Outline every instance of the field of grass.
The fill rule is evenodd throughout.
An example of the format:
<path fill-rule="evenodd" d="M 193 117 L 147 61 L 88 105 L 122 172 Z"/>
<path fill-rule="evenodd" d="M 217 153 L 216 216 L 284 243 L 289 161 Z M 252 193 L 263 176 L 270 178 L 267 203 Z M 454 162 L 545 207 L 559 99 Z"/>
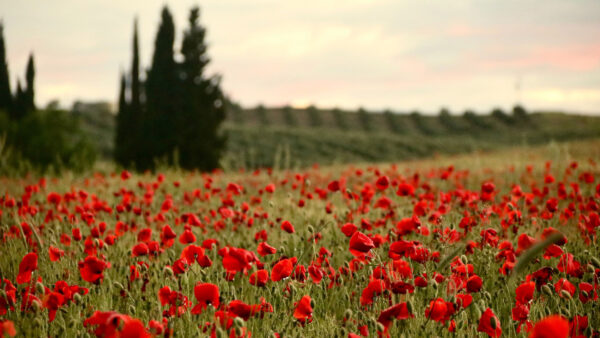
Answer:
<path fill-rule="evenodd" d="M 169 170 L 156 174 L 133 174 L 105 170 L 83 176 L 67 173 L 57 178 L 48 177 L 0 178 L 0 258 L 0 334 L 59 337 L 112 336 L 123 337 L 170 336 L 262 337 L 465 336 L 543 337 L 539 332 L 553 332 L 555 337 L 599 335 L 600 324 L 598 290 L 600 248 L 596 242 L 600 226 L 600 140 L 591 140 L 459 155 L 446 155 L 397 163 L 314 166 L 299 170 L 230 171 L 201 174 Z"/>

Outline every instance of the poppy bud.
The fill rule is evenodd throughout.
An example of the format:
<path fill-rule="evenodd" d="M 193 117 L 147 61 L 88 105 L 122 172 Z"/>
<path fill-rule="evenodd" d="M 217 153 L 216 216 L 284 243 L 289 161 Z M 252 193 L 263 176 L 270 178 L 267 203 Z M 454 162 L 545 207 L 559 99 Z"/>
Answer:
<path fill-rule="evenodd" d="M 227 336 L 226 332 L 220 328 L 217 328 L 216 332 L 217 334 L 216 336 L 219 338 L 226 338 Z"/>
<path fill-rule="evenodd" d="M 571 317 L 570 316 L 570 311 L 567 309 L 560 309 L 560 311 L 558 312 L 562 313 L 563 316 L 567 318 Z"/>
<path fill-rule="evenodd" d="M 124 290 L 124 287 L 120 282 L 116 281 L 114 283 L 113 281 L 113 286 L 118 289 L 120 290 Z"/>
<path fill-rule="evenodd" d="M 592 264 L 588 264 L 587 266 L 588 272 L 593 273 L 591 274 L 595 273 L 595 268 Z"/>
<path fill-rule="evenodd" d="M 407 304 L 407 308 L 408 312 L 412 314 L 414 313 L 413 311 L 414 307 L 413 306 L 412 301 L 408 301 Z"/>
<path fill-rule="evenodd" d="M 8 300 L 6 294 L 6 292 L 2 289 L 0 289 L 0 299 Z"/>
<path fill-rule="evenodd" d="M 552 289 L 546 284 L 542 286 L 542 292 L 548 296 L 552 296 Z"/>
<path fill-rule="evenodd" d="M 491 294 L 489 292 L 485 291 L 484 290 L 483 295 L 488 301 L 491 301 L 492 299 Z"/>
<path fill-rule="evenodd" d="M 244 326 L 244 320 L 240 317 L 235 317 L 234 320 L 234 324 L 236 328 L 240 328 Z"/>
<path fill-rule="evenodd" d="M 463 254 L 460 258 L 463 263 L 463 264 L 467 264 L 468 262 L 467 256 Z"/>
<path fill-rule="evenodd" d="M 172 269 L 173 268 L 168 267 L 168 266 L 163 269 L 163 272 L 166 277 L 170 277 L 174 275 L 174 273 Z"/>
<path fill-rule="evenodd" d="M 315 303 L 314 299 L 311 298 L 310 304 L 311 308 L 312 308 L 314 309 L 316 304 Z"/>
<path fill-rule="evenodd" d="M 42 304 L 38 301 L 33 301 L 32 304 L 32 308 L 34 312 L 37 312 L 41 310 L 42 308 Z M 37 319 L 40 317 L 36 318 Z"/>
<path fill-rule="evenodd" d="M 132 303 L 129 307 L 129 313 L 134 314 L 135 314 L 136 310 L 136 308 Z"/>
<path fill-rule="evenodd" d="M 377 331 L 379 332 L 383 332 L 385 329 L 385 328 L 382 323 L 380 323 L 378 322 L 376 326 L 377 327 Z"/>
<path fill-rule="evenodd" d="M 479 308 L 477 307 L 473 307 L 475 308 L 474 312 L 475 310 L 475 318 L 480 318 L 481 316 L 481 312 Z"/>
<path fill-rule="evenodd" d="M 308 232 L 313 233 L 314 233 L 314 228 L 313 226 L 309 224 L 307 227 Z"/>
<path fill-rule="evenodd" d="M 42 319 L 40 317 L 36 317 L 34 320 L 34 324 L 36 324 L 33 326 L 42 326 Z"/>
<path fill-rule="evenodd" d="M 45 292 L 44 285 L 40 282 L 36 282 L 36 291 L 40 294 L 44 294 Z"/>
<path fill-rule="evenodd" d="M 352 318 L 353 313 L 351 309 L 347 309 L 344 314 L 344 319 L 348 320 Z"/>
<path fill-rule="evenodd" d="M 591 260 L 591 262 L 595 267 L 600 268 L 600 259 L 599 259 L 596 257 L 592 257 Z"/>
<path fill-rule="evenodd" d="M 82 297 L 79 293 L 75 293 L 73 296 L 73 301 L 74 299 L 75 303 L 79 304 L 81 302 L 82 298 Z"/>
<path fill-rule="evenodd" d="M 566 290 L 561 290 L 561 296 L 570 300 L 572 298 L 570 293 Z"/>

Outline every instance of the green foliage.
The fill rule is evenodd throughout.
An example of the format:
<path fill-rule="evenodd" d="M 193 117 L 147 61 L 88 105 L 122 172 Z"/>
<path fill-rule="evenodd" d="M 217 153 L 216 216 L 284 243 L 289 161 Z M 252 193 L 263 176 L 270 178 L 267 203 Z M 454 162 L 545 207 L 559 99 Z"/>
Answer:
<path fill-rule="evenodd" d="M 419 132 L 426 135 L 432 135 L 436 134 L 434 130 L 431 128 L 427 122 L 425 117 L 421 115 L 418 111 L 414 111 L 409 115 L 414 125 Z"/>
<path fill-rule="evenodd" d="M 5 174 L 24 174 L 23 169 L 28 170 L 34 169 L 43 172 L 52 172 L 56 173 L 64 169 L 69 169 L 75 171 L 82 171 L 91 167 L 96 159 L 96 151 L 80 128 L 78 121 L 66 111 L 34 111 L 19 121 L 10 121 L 4 112 L 0 114 L 0 133 L 5 139 L 2 149 L 2 166 L 0 170 Z"/>
<path fill-rule="evenodd" d="M 6 47 L 3 33 L 4 29 L 3 25 L 0 21 L 0 110 L 7 112 L 11 111 L 12 105 L 12 96 L 10 86 L 10 79 L 8 65 L 6 59 Z"/>
<path fill-rule="evenodd" d="M 438 118 L 441 124 L 451 133 L 457 133 L 462 131 L 462 128 L 460 127 L 455 119 L 446 108 L 442 108 L 439 113 Z"/>
<path fill-rule="evenodd" d="M 261 125 L 266 126 L 270 124 L 270 121 L 267 114 L 267 111 L 264 105 L 263 104 L 259 104 L 255 109 L 255 113 Z"/>
<path fill-rule="evenodd" d="M 370 131 L 374 128 L 373 127 L 370 114 L 364 109 L 361 107 L 357 112 L 360 125 L 364 131 Z"/>
<path fill-rule="evenodd" d="M 314 105 L 310 105 L 306 110 L 309 119 L 309 123 L 311 127 L 317 127 L 322 125 L 323 123 L 320 113 L 320 112 Z"/>
<path fill-rule="evenodd" d="M 490 129 L 493 127 L 488 122 L 484 120 L 484 118 L 479 115 L 476 114 L 472 111 L 468 110 L 463 113 L 463 118 L 470 123 L 473 128 L 478 129 Z"/>
<path fill-rule="evenodd" d="M 491 115 L 494 118 L 502 123 L 506 125 L 514 125 L 515 123 L 515 119 L 507 114 L 501 109 L 500 108 L 496 108 L 492 110 Z"/>
<path fill-rule="evenodd" d="M 299 123 L 298 122 L 294 113 L 293 109 L 288 105 L 287 105 L 282 108 L 282 112 L 286 125 L 291 126 L 295 126 Z"/>
<path fill-rule="evenodd" d="M 227 102 L 220 87 L 221 78 L 217 75 L 207 76 L 204 71 L 209 61 L 205 39 L 206 29 L 199 24 L 200 9 L 196 7 L 191 10 L 188 22 L 189 26 L 184 32 L 181 49 L 182 62 L 176 62 L 174 52 L 175 29 L 172 15 L 165 6 L 162 12 L 151 65 L 144 88 L 144 96 L 141 92 L 142 87 L 139 77 L 139 52 L 137 32 L 137 21 L 134 27 L 132 72 L 129 87 L 125 78 L 121 79 L 115 158 L 122 166 L 129 166 L 133 163 L 138 170 L 154 169 L 159 160 L 168 165 L 177 165 L 187 169 L 196 169 L 208 171 L 218 167 L 218 162 L 225 145 L 225 134 L 218 128 L 224 119 Z M 127 102 L 127 92 L 129 88 L 130 102 Z M 142 96 L 147 99 L 142 106 Z"/>
<path fill-rule="evenodd" d="M 399 116 L 391 111 L 386 109 L 383 113 L 385 122 L 387 125 L 390 131 L 397 134 L 401 133 L 406 130 L 405 129 L 405 125 L 404 127 L 399 119 Z"/>
<path fill-rule="evenodd" d="M 335 107 L 332 111 L 334 121 L 337 127 L 338 128 L 342 130 L 346 130 L 348 129 L 348 125 L 347 121 L 346 114 L 339 109 Z"/>
<path fill-rule="evenodd" d="M 515 120 L 523 122 L 524 121 L 529 121 L 529 116 L 527 112 L 523 106 L 519 105 L 515 105 L 513 108 L 512 114 Z"/>

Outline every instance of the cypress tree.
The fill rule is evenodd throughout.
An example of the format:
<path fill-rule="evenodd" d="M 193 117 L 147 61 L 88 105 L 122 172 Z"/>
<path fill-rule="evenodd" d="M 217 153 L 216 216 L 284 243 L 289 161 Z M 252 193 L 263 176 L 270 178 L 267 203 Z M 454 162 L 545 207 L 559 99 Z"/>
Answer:
<path fill-rule="evenodd" d="M 132 162 L 137 163 L 141 160 L 139 154 L 143 154 L 144 147 L 143 133 L 144 122 L 143 109 L 141 101 L 141 93 L 139 53 L 138 28 L 137 17 L 134 22 L 134 28 L 133 37 L 131 73 L 130 90 L 130 104 L 125 103 L 126 114 L 126 118 L 124 122 L 126 126 L 124 149 L 124 155 L 126 163 L 122 163 L 127 165 Z"/>
<path fill-rule="evenodd" d="M 121 74 L 119 96 L 116 131 L 115 138 L 115 149 L 114 153 L 115 159 L 120 165 L 127 166 L 132 160 L 132 154 L 130 151 L 129 146 L 133 140 L 131 137 L 133 130 L 131 130 L 131 124 L 130 109 L 129 109 L 126 97 L 126 79 L 124 74 Z"/>
<path fill-rule="evenodd" d="M 10 86 L 10 82 L 8 66 L 6 59 L 6 50 L 3 31 L 3 25 L 0 21 L 0 110 L 3 110 L 7 112 L 11 111 L 12 100 L 12 96 Z"/>
<path fill-rule="evenodd" d="M 34 93 L 34 84 L 35 70 L 33 54 L 30 54 L 27 65 L 26 72 L 26 86 L 24 94 L 24 102 L 25 114 L 35 110 Z"/>
<path fill-rule="evenodd" d="M 176 121 L 178 134 L 177 148 L 180 153 L 180 163 L 183 168 L 191 169 L 210 170 L 218 167 L 218 161 L 225 144 L 225 137 L 220 134 L 219 126 L 225 118 L 225 99 L 220 87 L 220 76 L 208 77 L 204 75 L 204 69 L 210 60 L 206 53 L 207 49 L 205 38 L 206 30 L 198 22 L 200 14 L 199 8 L 195 7 L 190 12 L 188 29 L 184 33 L 181 51 L 183 58 L 183 62 L 180 67 L 181 89 L 180 113 Z"/>
<path fill-rule="evenodd" d="M 176 78 L 176 66 L 173 53 L 173 48 L 175 33 L 173 18 L 167 7 L 162 9 L 161 22 L 155 40 L 155 47 L 150 70 L 149 70 L 146 83 L 146 114 L 143 120 L 142 136 L 138 142 L 142 147 L 139 151 L 141 156 L 137 162 L 138 169 L 148 169 L 153 167 L 154 159 L 167 157 L 168 161 L 172 164 L 172 156 L 176 143 L 175 116 L 177 109 L 178 88 Z"/>
<path fill-rule="evenodd" d="M 25 93 L 21 85 L 20 80 L 17 80 L 17 84 L 16 91 L 12 106 L 13 115 L 12 115 L 15 120 L 19 120 L 23 118 L 26 110 L 25 102 Z"/>
<path fill-rule="evenodd" d="M 138 38 L 137 17 L 134 23 L 133 48 L 132 66 L 131 73 L 131 88 L 130 107 L 133 123 L 140 122 L 142 117 L 141 114 L 142 107 L 141 106 L 141 99 L 140 95 L 141 89 L 139 71 L 140 66 L 139 63 L 139 51 Z"/>

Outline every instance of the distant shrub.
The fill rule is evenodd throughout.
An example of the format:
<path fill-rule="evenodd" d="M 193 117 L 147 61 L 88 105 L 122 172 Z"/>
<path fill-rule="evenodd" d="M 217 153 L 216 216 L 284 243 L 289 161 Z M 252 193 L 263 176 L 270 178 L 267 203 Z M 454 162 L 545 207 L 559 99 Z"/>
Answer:
<path fill-rule="evenodd" d="M 288 105 L 287 105 L 283 107 L 282 112 L 286 125 L 291 126 L 297 126 L 298 122 L 292 108 Z"/>
<path fill-rule="evenodd" d="M 512 125 L 515 123 L 515 119 L 507 114 L 501 109 L 500 108 L 496 108 L 492 110 L 491 115 L 492 117 L 506 125 Z"/>
<path fill-rule="evenodd" d="M 228 116 L 234 123 L 239 124 L 243 124 L 244 122 L 244 112 L 242 107 L 237 103 L 227 100 L 226 103 L 226 111 Z"/>
<path fill-rule="evenodd" d="M 33 169 L 42 172 L 58 172 L 64 169 L 69 169 L 75 171 L 82 171 L 91 167 L 96 159 L 96 150 L 79 126 L 78 120 L 67 112 L 59 110 L 50 111 L 33 111 L 22 120 L 17 123 L 4 121 L 0 123 L 0 135 L 4 135 L 0 153 L 1 163 L 0 170 L 5 173 L 25 168 L 28 170 Z M 0 117 L 0 121 L 5 119 Z"/>
<path fill-rule="evenodd" d="M 269 125 L 270 123 L 265 106 L 261 104 L 259 104 L 256 108 L 255 110 L 256 114 L 258 120 L 261 125 Z"/>
<path fill-rule="evenodd" d="M 371 131 L 373 128 L 370 114 L 364 109 L 363 108 L 359 108 L 358 113 L 359 122 L 363 130 L 367 131 Z"/>
<path fill-rule="evenodd" d="M 513 108 L 512 114 L 515 120 L 520 121 L 527 121 L 529 120 L 529 116 L 525 108 L 520 105 L 515 105 Z"/>
<path fill-rule="evenodd" d="M 405 128 L 404 127 L 399 120 L 398 115 L 389 110 L 385 110 L 383 113 L 384 118 L 385 122 L 390 130 L 394 133 L 399 133 L 403 132 Z"/>
<path fill-rule="evenodd" d="M 488 122 L 484 120 L 482 116 L 476 114 L 472 111 L 468 110 L 464 112 L 463 117 L 466 121 L 468 121 L 473 128 L 471 128 L 472 130 L 483 129 L 490 129 L 493 127 Z"/>
<path fill-rule="evenodd" d="M 315 127 L 320 126 L 323 124 L 320 112 L 314 105 L 310 105 L 312 106 L 307 107 L 307 112 L 310 126 Z"/>
<path fill-rule="evenodd" d="M 460 127 L 455 119 L 450 113 L 448 109 L 444 108 L 442 109 L 441 109 L 439 113 L 438 118 L 440 122 L 447 130 L 453 133 L 457 133 L 461 131 L 462 128 Z"/>
<path fill-rule="evenodd" d="M 347 130 L 348 128 L 347 117 L 346 113 L 342 112 L 340 109 L 336 108 L 332 110 L 334 121 L 337 127 L 342 130 Z"/>
<path fill-rule="evenodd" d="M 409 115 L 414 125 L 417 129 L 420 132 L 427 135 L 434 135 L 435 131 L 428 125 L 426 119 L 419 112 L 415 111 Z"/>

